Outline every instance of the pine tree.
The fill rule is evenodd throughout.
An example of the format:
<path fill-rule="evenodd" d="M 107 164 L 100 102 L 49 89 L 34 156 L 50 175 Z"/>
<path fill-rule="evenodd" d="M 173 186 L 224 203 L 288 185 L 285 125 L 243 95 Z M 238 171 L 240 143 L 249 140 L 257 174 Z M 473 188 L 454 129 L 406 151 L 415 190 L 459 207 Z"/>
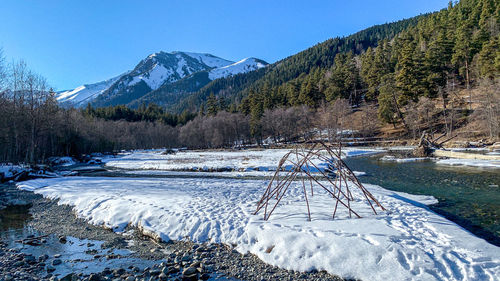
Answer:
<path fill-rule="evenodd" d="M 207 109 L 207 115 L 215 116 L 217 114 L 219 107 L 219 105 L 217 99 L 213 93 L 212 92 L 207 100 L 207 106 L 206 111 Z"/>
<path fill-rule="evenodd" d="M 375 52 L 372 48 L 368 48 L 366 52 L 362 55 L 361 59 L 362 65 L 361 70 L 361 74 L 364 81 L 368 87 L 366 94 L 366 98 L 369 100 L 374 100 L 378 95 L 378 86 L 380 82 L 379 77 L 375 63 Z"/>
<path fill-rule="evenodd" d="M 359 71 L 356 66 L 352 53 L 342 54 L 339 53 L 335 58 L 335 64 L 330 71 L 331 75 L 327 82 L 328 86 L 325 91 L 326 100 L 331 102 L 338 98 L 350 99 L 351 103 L 357 102 L 357 92 L 360 86 L 360 78 Z"/>
<path fill-rule="evenodd" d="M 86 116 L 93 117 L 95 116 L 95 112 L 90 103 L 87 103 L 87 104 L 86 108 L 84 112 Z"/>
<path fill-rule="evenodd" d="M 500 38 L 500 36 L 496 38 L 492 38 L 488 43 L 484 45 L 479 55 L 479 59 L 480 69 L 481 76 L 491 79 L 499 76 L 500 72 L 499 66 L 496 60 L 498 58 L 500 58 L 500 47 L 498 43 Z"/>
<path fill-rule="evenodd" d="M 252 136 L 256 139 L 259 144 L 262 137 L 262 126 L 260 120 L 264 112 L 263 98 L 262 95 L 255 92 L 251 90 L 249 95 L 250 103 L 250 132 Z"/>
<path fill-rule="evenodd" d="M 220 96 L 218 100 L 218 111 L 228 111 L 228 107 L 227 102 L 225 97 Z"/>
<path fill-rule="evenodd" d="M 426 85 L 425 85 L 421 52 L 417 48 L 415 40 L 410 35 L 406 35 L 401 39 L 403 40 L 402 47 L 396 67 L 397 71 L 395 76 L 396 86 L 401 93 L 400 97 L 397 101 L 399 105 L 403 105 L 410 100 L 417 101 L 419 97 L 426 93 Z"/>
<path fill-rule="evenodd" d="M 445 30 L 442 27 L 438 32 L 436 39 L 430 42 L 428 49 L 425 54 L 424 62 L 427 73 L 428 90 L 430 94 L 429 96 L 434 97 L 437 93 L 439 89 L 445 87 L 450 70 L 451 72 L 451 67 L 450 63 L 453 51 L 453 42 L 448 37 Z"/>
<path fill-rule="evenodd" d="M 286 94 L 286 98 L 288 101 L 288 105 L 291 106 L 295 106 L 300 105 L 299 95 L 300 91 L 300 84 L 298 83 L 298 79 L 294 80 L 293 80 L 286 84 L 286 88 L 285 90 Z"/>
<path fill-rule="evenodd" d="M 399 118 L 405 127 L 407 131 L 409 131 L 399 104 L 398 104 L 401 99 L 398 94 L 398 89 L 395 84 L 396 84 L 395 79 L 393 74 L 388 74 L 382 77 L 382 82 L 380 88 L 380 92 L 378 100 L 379 106 L 378 113 L 379 119 L 387 123 L 391 123 L 395 126 L 397 122 L 395 121 Z"/>
<path fill-rule="evenodd" d="M 201 104 L 198 112 L 198 116 L 202 117 L 203 116 L 205 115 L 205 108 L 204 104 Z"/>
<path fill-rule="evenodd" d="M 250 113 L 250 93 L 249 96 L 245 97 L 241 102 L 238 107 L 239 112 L 243 113 L 245 115 L 249 115 Z"/>
<path fill-rule="evenodd" d="M 456 67 L 459 71 L 460 75 L 465 78 L 466 86 L 468 90 L 470 87 L 470 65 L 472 58 L 472 44 L 471 40 L 472 34 L 472 28 L 465 23 L 458 28 L 456 36 L 454 52 L 452 58 L 452 62 Z"/>
<path fill-rule="evenodd" d="M 309 78 L 305 84 L 303 84 L 299 94 L 299 100 L 301 104 L 304 104 L 312 108 L 316 108 L 319 104 L 322 97 L 317 85 L 312 77 L 309 77 Z"/>

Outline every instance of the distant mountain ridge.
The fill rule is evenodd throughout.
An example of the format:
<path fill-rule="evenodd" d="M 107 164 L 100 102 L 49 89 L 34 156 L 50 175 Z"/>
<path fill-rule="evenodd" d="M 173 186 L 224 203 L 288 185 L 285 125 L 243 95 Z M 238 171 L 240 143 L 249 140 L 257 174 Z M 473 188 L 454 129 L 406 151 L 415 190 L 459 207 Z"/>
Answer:
<path fill-rule="evenodd" d="M 107 80 L 106 80 L 92 84 L 87 84 L 83 85 L 71 90 L 67 90 L 58 92 L 56 98 L 61 104 L 66 105 L 72 105 L 77 106 L 84 105 L 91 101 L 108 89 L 109 87 L 124 75 L 127 73 L 125 73 L 120 75 Z"/>
<path fill-rule="evenodd" d="M 116 77 L 97 83 L 84 85 L 74 89 L 57 93 L 56 99 L 62 104 L 67 106 L 82 107 L 89 103 L 97 107 L 115 105 L 123 105 L 136 106 L 151 99 L 146 97 L 149 93 L 153 93 L 154 98 L 159 104 L 168 103 L 170 99 L 175 99 L 175 94 L 182 93 L 195 92 L 213 80 L 255 70 L 266 66 L 267 62 L 254 58 L 247 58 L 237 62 L 230 61 L 210 54 L 174 51 L 170 53 L 160 52 L 152 54 L 140 61 L 134 69 Z"/>

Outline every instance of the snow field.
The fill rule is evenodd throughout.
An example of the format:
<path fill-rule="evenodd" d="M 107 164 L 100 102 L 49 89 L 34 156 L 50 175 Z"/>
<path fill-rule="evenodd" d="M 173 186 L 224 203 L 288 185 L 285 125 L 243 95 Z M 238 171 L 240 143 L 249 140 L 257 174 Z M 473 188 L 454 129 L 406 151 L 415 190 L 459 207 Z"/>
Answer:
<path fill-rule="evenodd" d="M 248 150 L 226 151 L 180 151 L 175 154 L 163 155 L 161 150 L 153 151 L 135 151 L 118 158 L 106 160 L 106 166 L 115 168 L 139 170 L 168 170 L 172 171 L 187 170 L 194 170 L 209 171 L 218 170 L 249 171 L 261 171 L 265 172 L 274 170 L 282 157 L 290 150 L 288 149 L 270 149 L 268 150 Z M 365 155 L 383 152 L 385 150 L 374 148 L 365 149 L 355 148 L 346 148 L 342 150 L 344 157 Z M 316 163 L 323 166 L 322 163 Z"/>
<path fill-rule="evenodd" d="M 72 205 L 77 215 L 86 219 L 91 223 L 112 228 L 116 231 L 123 231 L 127 225 L 135 226 L 164 240 L 188 238 L 198 242 L 209 241 L 236 244 L 236 249 L 242 253 L 251 252 L 267 263 L 289 269 L 304 271 L 315 269 L 324 270 L 337 275 L 365 280 L 496 280 L 500 273 L 500 253 L 499 248 L 479 239 L 457 225 L 430 211 L 425 205 L 438 202 L 432 197 L 412 195 L 390 191 L 374 185 L 364 185 L 388 210 L 375 215 L 356 189 L 351 190 L 357 200 L 352 203 L 353 209 L 361 215 L 361 219 L 349 219 L 347 210 L 339 207 L 335 221 L 331 217 L 335 201 L 319 188 L 315 190 L 314 197 L 310 198 L 312 221 L 307 221 L 307 212 L 300 183 L 296 181 L 268 221 L 262 221 L 263 214 L 253 215 L 257 202 L 267 186 L 267 181 L 251 180 L 203 178 L 172 178 L 166 179 L 73 177 L 71 178 L 41 179 L 18 183 L 19 188 L 30 190 L 52 199 L 60 199 L 59 203 Z"/>

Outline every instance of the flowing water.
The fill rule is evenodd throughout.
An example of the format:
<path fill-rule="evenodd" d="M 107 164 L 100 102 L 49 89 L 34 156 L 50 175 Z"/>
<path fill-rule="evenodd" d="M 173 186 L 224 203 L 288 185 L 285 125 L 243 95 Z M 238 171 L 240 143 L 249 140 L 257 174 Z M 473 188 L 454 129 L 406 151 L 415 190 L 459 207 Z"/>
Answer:
<path fill-rule="evenodd" d="M 61 242 L 57 235 L 45 235 L 30 226 L 29 223 L 32 219 L 30 212 L 30 205 L 25 206 L 10 206 L 0 211 L 0 240 L 6 243 L 8 248 L 17 249 L 21 252 L 38 257 L 42 255 L 48 255 L 49 259 L 49 263 L 54 260 L 54 255 L 60 255 L 60 259 L 63 261 L 60 265 L 55 267 L 54 275 L 60 277 L 72 272 L 77 273 L 84 273 L 88 274 L 101 271 L 105 268 L 126 268 L 131 265 L 141 268 L 153 265 L 155 261 L 136 258 L 129 256 L 133 253 L 126 249 L 119 249 L 102 247 L 104 242 L 96 240 L 80 239 L 70 236 L 66 236 L 67 241 Z M 44 241 L 40 243 L 22 243 L 28 239 L 33 237 L 44 237 L 41 239 L 36 239 L 36 241 Z M 4 188 L 7 185 L 3 184 L 0 188 Z"/>
<path fill-rule="evenodd" d="M 403 163 L 389 162 L 379 160 L 384 155 L 374 155 L 376 156 L 347 158 L 346 162 L 352 170 L 367 172 L 365 176 L 359 177 L 362 182 L 379 185 L 387 189 L 409 193 L 431 195 L 438 199 L 439 203 L 431 206 L 431 209 L 464 227 L 476 235 L 485 239 L 491 243 L 500 247 L 500 169 L 484 169 L 472 167 L 462 167 L 437 165 L 432 161 L 407 162 Z"/>

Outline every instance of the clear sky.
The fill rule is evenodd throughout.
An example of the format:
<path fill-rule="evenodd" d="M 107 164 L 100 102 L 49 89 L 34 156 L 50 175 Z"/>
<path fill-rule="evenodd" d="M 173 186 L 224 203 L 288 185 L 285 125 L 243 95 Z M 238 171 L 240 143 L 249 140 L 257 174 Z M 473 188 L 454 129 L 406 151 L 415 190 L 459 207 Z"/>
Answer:
<path fill-rule="evenodd" d="M 46 77 L 51 85 L 59 90 L 73 88 L 82 84 L 96 82 L 107 79 L 133 68 L 140 60 L 157 51 L 190 51 L 208 53 L 235 61 L 247 57 L 257 57 L 271 63 L 291 55 L 332 37 L 348 35 L 371 26 L 414 16 L 423 13 L 439 10 L 447 6 L 448 0 L 326 0 L 322 1 L 310 0 L 297 1 L 291 0 L 229 0 L 225 1 L 191 0 L 174 1 L 120 0 L 39 0 L 2 0 L 0 4 L 0 44 L 8 61 L 24 59 L 32 69 Z"/>

